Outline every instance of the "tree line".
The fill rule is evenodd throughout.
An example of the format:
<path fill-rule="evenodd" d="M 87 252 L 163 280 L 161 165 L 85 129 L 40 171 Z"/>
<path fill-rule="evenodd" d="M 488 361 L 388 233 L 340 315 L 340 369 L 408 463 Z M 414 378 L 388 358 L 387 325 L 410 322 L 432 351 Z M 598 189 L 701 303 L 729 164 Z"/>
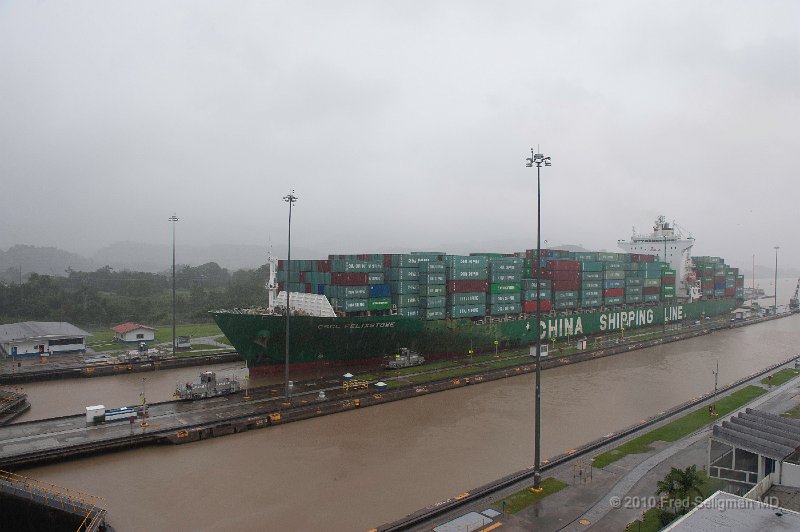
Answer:
<path fill-rule="evenodd" d="M 93 272 L 66 270 L 66 276 L 54 276 L 31 273 L 21 283 L 0 282 L 0 324 L 22 321 L 66 321 L 82 327 L 104 327 L 129 321 L 151 325 L 170 323 L 172 318 L 172 272 L 156 273 L 121 271 L 106 266 Z M 231 272 L 212 262 L 194 267 L 183 265 L 176 268 L 176 321 L 198 323 L 212 321 L 208 311 L 212 309 L 266 305 L 266 291 L 267 269 L 266 265 L 254 270 L 239 270 Z"/>

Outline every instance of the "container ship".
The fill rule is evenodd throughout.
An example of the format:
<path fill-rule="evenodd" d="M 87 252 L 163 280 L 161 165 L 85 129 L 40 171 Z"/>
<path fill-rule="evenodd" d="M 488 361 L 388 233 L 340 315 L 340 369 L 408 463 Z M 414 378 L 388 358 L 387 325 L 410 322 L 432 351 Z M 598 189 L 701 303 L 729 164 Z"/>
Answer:
<path fill-rule="evenodd" d="M 325 260 L 269 261 L 268 302 L 267 307 L 211 311 L 216 322 L 238 353 L 253 367 L 283 363 L 285 355 L 287 292 L 291 314 L 289 355 L 292 366 L 379 363 L 383 356 L 404 346 L 430 358 L 434 358 L 532 346 L 538 333 L 543 343 L 552 339 L 575 339 L 657 325 L 688 322 L 730 313 L 743 297 L 744 277 L 718 257 L 691 257 L 693 239 L 683 237 L 660 216 L 652 234 L 617 243 L 630 252 L 577 252 L 549 249 L 509 253 L 473 253 L 469 255 L 453 255 L 437 252 L 414 252 L 406 254 L 329 255 Z"/>

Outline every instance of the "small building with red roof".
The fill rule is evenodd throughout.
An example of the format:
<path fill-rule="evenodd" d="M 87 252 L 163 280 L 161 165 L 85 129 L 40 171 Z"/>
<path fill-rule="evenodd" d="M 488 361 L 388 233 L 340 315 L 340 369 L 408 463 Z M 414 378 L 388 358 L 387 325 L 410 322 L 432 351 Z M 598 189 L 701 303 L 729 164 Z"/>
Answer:
<path fill-rule="evenodd" d="M 149 342 L 155 340 L 155 328 L 130 322 L 127 322 L 111 328 L 115 332 L 114 341 L 121 342 Z"/>

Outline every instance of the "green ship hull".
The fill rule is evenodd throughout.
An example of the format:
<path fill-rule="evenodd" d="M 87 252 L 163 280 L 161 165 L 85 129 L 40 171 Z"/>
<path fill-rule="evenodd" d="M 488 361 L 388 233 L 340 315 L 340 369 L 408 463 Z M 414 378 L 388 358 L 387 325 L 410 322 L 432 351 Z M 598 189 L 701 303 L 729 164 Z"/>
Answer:
<path fill-rule="evenodd" d="M 457 354 L 495 350 L 495 340 L 501 349 L 524 347 L 535 342 L 535 315 L 523 314 L 500 318 L 427 320 L 411 317 L 388 316 L 337 317 L 292 316 L 290 320 L 290 363 L 303 365 L 332 364 L 376 361 L 400 347 L 407 347 L 427 357 L 434 358 Z M 542 316 L 539 329 L 541 341 L 573 337 L 580 337 L 672 323 L 688 322 L 729 313 L 736 307 L 736 300 L 731 298 L 683 303 L 657 305 L 637 308 Z M 286 318 L 282 315 L 265 314 L 247 310 L 227 311 L 212 311 L 215 321 L 240 355 L 252 366 L 283 363 L 285 355 Z"/>

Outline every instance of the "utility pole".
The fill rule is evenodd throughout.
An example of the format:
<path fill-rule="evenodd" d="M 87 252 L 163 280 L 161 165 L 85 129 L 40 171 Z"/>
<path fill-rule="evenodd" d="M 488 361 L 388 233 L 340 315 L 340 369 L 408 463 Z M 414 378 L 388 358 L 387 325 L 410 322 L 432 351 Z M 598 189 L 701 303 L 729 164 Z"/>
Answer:
<path fill-rule="evenodd" d="M 287 270 L 286 293 L 286 320 L 285 343 L 285 401 L 289 401 L 290 388 L 289 381 L 289 354 L 290 312 L 290 292 L 289 288 L 291 267 L 291 228 L 292 206 L 298 200 L 293 190 L 282 199 L 289 204 L 288 233 Z"/>
<path fill-rule="evenodd" d="M 542 165 L 551 167 L 551 158 L 536 152 L 531 148 L 531 157 L 526 160 L 526 168 L 537 166 L 537 252 L 534 262 L 536 266 L 536 301 L 537 305 L 536 312 L 535 338 L 536 360 L 535 385 L 535 415 L 534 472 L 534 484 L 533 491 L 540 492 L 541 472 L 540 450 L 541 438 L 541 345 L 541 303 L 540 299 L 541 291 L 541 201 L 540 170 Z"/>
<path fill-rule="evenodd" d="M 718 383 L 719 363 L 717 358 L 716 365 L 716 370 L 712 372 L 714 375 L 714 391 L 712 407 L 712 416 L 717 416 L 717 406 L 716 402 Z"/>
<path fill-rule="evenodd" d="M 176 354 L 176 281 L 175 246 L 175 224 L 179 219 L 174 213 L 168 220 L 172 222 L 172 352 L 173 358 Z"/>

